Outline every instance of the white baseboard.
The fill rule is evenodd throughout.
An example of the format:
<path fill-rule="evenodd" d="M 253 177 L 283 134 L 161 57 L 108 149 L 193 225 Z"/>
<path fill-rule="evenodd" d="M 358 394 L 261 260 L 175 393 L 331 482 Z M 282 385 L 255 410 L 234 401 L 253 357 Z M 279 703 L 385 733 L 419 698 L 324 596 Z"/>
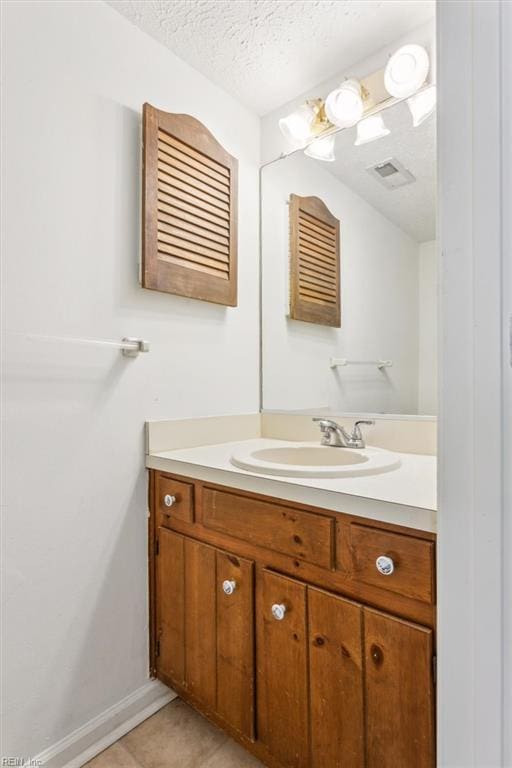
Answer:
<path fill-rule="evenodd" d="M 175 693 L 159 681 L 151 680 L 141 687 L 49 748 L 32 758 L 34 765 L 41 765 L 47 768 L 79 768 L 168 703 L 176 697 Z"/>

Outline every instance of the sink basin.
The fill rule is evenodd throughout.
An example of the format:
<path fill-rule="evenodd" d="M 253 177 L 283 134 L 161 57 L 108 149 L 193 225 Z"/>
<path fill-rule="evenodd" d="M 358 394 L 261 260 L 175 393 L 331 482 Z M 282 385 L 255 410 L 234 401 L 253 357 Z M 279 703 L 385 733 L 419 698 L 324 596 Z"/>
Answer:
<path fill-rule="evenodd" d="M 365 475 L 377 474 L 398 468 L 402 462 L 397 455 L 387 450 L 371 447 L 360 449 L 334 448 L 313 443 L 303 443 L 268 440 L 263 447 L 241 447 L 231 456 L 231 463 L 236 467 L 257 473 L 289 477 L 320 478 L 353 477 Z"/>

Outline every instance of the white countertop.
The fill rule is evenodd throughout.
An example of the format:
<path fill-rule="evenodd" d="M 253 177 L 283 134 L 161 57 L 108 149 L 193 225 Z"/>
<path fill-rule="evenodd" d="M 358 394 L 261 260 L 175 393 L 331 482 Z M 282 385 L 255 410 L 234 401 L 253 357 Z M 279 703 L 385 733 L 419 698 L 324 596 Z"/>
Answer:
<path fill-rule="evenodd" d="M 241 447 L 257 449 L 279 441 L 258 438 L 249 440 L 150 453 L 146 456 L 146 467 L 222 485 L 359 516 L 430 532 L 436 532 L 436 456 L 400 452 L 401 466 L 393 470 L 374 475 L 338 478 L 295 478 L 270 476 L 240 469 L 231 464 L 230 458 L 235 450 Z"/>

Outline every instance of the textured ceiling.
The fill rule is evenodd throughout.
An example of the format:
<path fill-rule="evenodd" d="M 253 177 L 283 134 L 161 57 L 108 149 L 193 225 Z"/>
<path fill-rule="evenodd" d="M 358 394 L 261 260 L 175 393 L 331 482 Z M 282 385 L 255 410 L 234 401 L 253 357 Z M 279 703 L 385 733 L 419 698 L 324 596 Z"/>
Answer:
<path fill-rule="evenodd" d="M 336 160 L 332 163 L 322 163 L 322 167 L 332 173 L 390 220 L 420 243 L 436 238 L 436 157 L 435 114 L 417 128 L 413 128 L 410 113 L 405 103 L 400 103 L 382 113 L 386 126 L 392 131 L 388 136 L 361 146 L 354 146 L 356 128 L 341 131 L 337 134 L 335 150 Z M 387 189 L 366 172 L 366 168 L 391 158 L 395 158 L 417 178 L 415 182 L 391 191 Z M 309 158 L 309 162 L 320 162 Z"/>
<path fill-rule="evenodd" d="M 435 12 L 435 0 L 301 0 L 107 0 L 109 4 L 143 30 L 164 44 L 180 57 L 258 114 L 263 115 L 376 51 L 387 43 L 432 18 Z"/>

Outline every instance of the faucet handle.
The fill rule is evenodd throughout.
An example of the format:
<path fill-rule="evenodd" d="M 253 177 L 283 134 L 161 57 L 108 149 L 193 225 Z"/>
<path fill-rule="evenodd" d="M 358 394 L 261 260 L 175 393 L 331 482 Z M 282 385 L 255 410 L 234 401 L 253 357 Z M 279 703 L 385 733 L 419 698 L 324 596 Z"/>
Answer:
<path fill-rule="evenodd" d="M 354 425 L 353 433 L 354 439 L 362 440 L 362 435 L 360 425 L 372 425 L 376 424 L 374 420 L 357 420 Z"/>

